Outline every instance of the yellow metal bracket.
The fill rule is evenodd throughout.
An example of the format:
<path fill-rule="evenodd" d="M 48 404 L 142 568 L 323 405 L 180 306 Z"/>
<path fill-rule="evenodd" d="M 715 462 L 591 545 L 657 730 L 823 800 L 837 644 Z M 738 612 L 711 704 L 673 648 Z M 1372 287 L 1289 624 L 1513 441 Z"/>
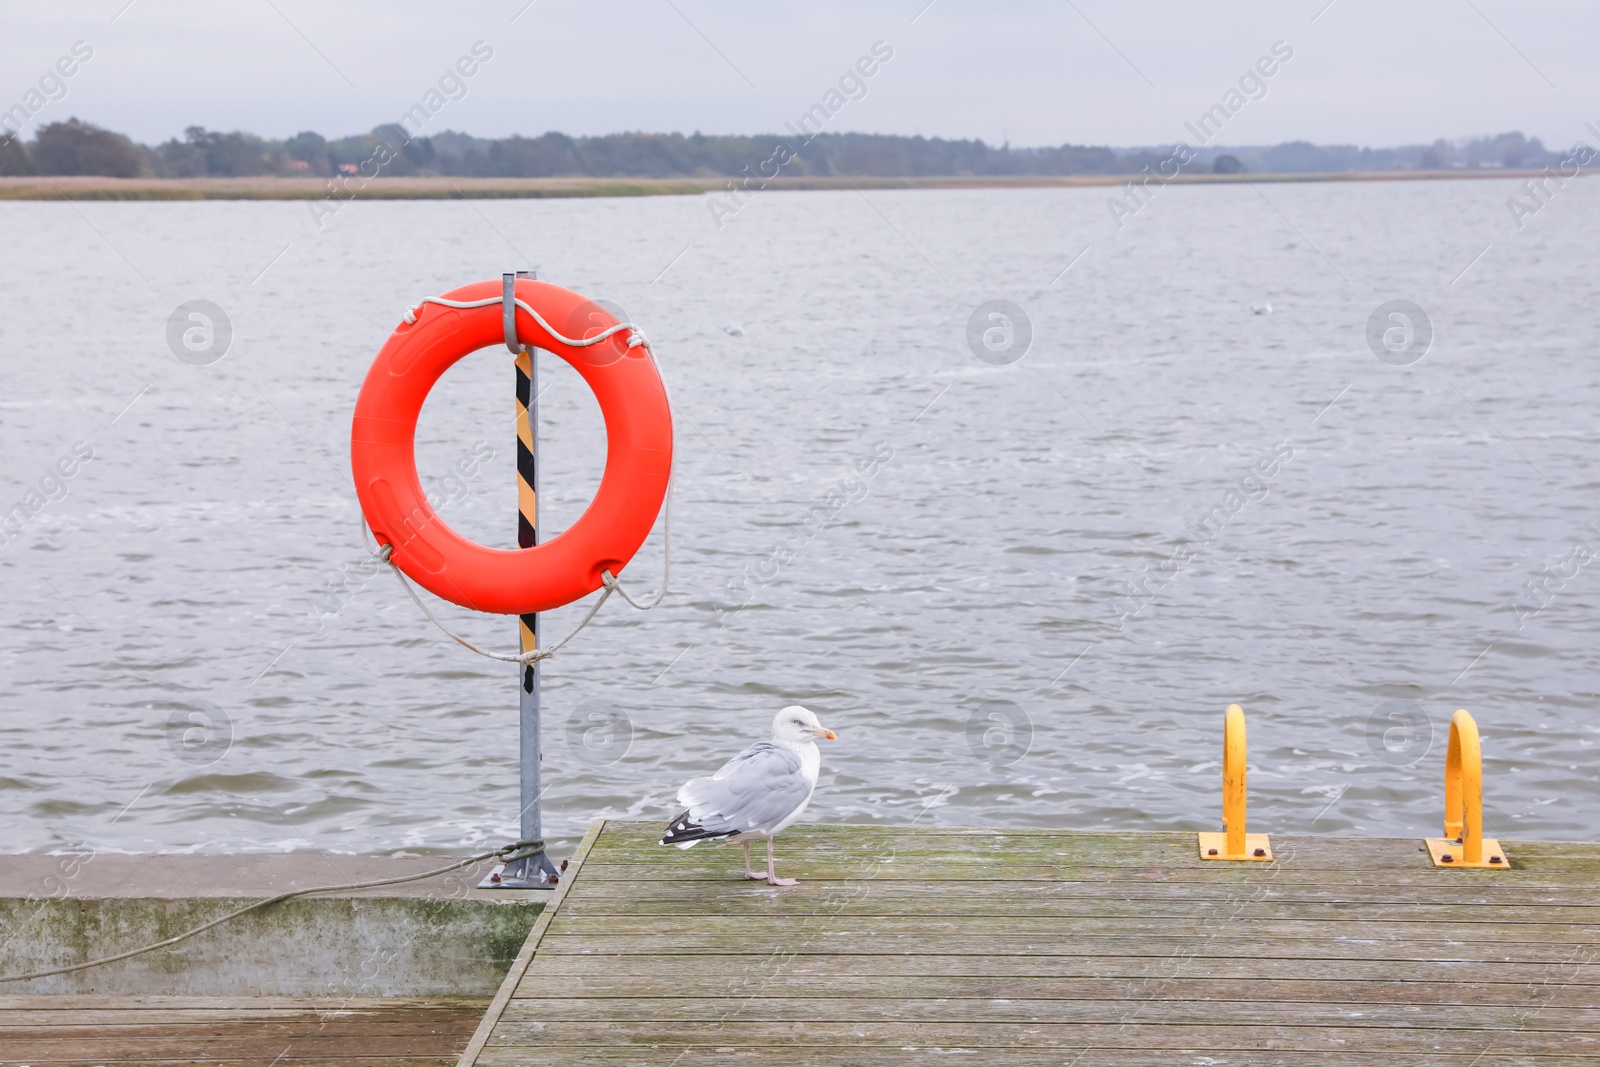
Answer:
<path fill-rule="evenodd" d="M 1225 714 L 1223 774 L 1223 800 L 1224 832 L 1203 832 L 1198 834 L 1199 854 L 1203 860 L 1269 861 L 1273 859 L 1268 834 L 1246 834 L 1246 734 L 1244 713 L 1238 704 L 1229 705 Z"/>
<path fill-rule="evenodd" d="M 1472 715 L 1464 709 L 1455 711 L 1451 721 L 1446 762 L 1444 837 L 1424 839 L 1434 866 L 1473 869 L 1509 869 L 1510 865 L 1497 839 L 1487 839 L 1482 836 L 1482 758 L 1479 732 Z"/>

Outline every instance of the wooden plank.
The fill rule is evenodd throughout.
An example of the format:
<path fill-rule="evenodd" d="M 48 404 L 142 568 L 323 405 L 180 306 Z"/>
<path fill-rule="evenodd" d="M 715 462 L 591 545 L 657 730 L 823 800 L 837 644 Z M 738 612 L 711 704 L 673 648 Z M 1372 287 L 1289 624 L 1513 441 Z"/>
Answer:
<path fill-rule="evenodd" d="M 30 1065 L 60 1059 L 120 1060 L 125 1057 L 200 1063 L 230 1058 L 276 1054 L 291 1048 L 300 1054 L 335 1061 L 344 1057 L 429 1056 L 447 1065 L 464 1045 L 464 1033 L 389 1035 L 320 1034 L 314 1026 L 280 1031 L 243 1025 L 185 1030 L 169 1027 L 163 1034 L 132 1038 L 119 1034 L 101 1036 L 88 1031 L 73 1039 L 61 1038 L 41 1039 L 6 1035 L 0 1042 L 6 1056 Z"/>
<path fill-rule="evenodd" d="M 820 1019 L 798 1021 L 682 1020 L 645 1026 L 621 1026 L 610 1020 L 553 1020 L 524 1023 L 501 1022 L 489 1047 L 538 1049 L 548 1055 L 558 1046 L 590 1047 L 627 1045 L 655 1048 L 669 1064 L 675 1051 L 698 1046 L 763 1048 L 784 1058 L 805 1061 L 804 1045 L 820 1049 L 874 1047 L 911 1053 L 972 1047 L 1018 1047 L 1048 1049 L 1117 1048 L 1159 1051 L 1222 1048 L 1280 1051 L 1360 1051 L 1371 1054 L 1398 1051 L 1452 1053 L 1470 1060 L 1490 1047 L 1513 1048 L 1524 1054 L 1600 1057 L 1600 1035 L 1567 1031 L 1470 1029 L 1452 1027 L 1304 1026 L 1282 1019 L 1270 1024 L 1167 1025 L 1149 1022 L 1088 1024 L 1047 1022 L 976 1027 L 971 1023 L 847 1021 Z M 834 1063 L 831 1052 L 820 1062 Z"/>
<path fill-rule="evenodd" d="M 1182 891 L 1227 893 L 1242 884 L 1299 892 L 1382 893 L 1462 895 L 1528 892 L 1549 897 L 1569 889 L 1593 897 L 1595 882 L 1574 879 L 1572 875 L 1536 874 L 1522 870 L 1501 872 L 1439 869 L 1426 865 L 1403 869 L 1331 870 L 1214 863 L 1204 867 L 1108 867 L 1064 862 L 1050 865 L 980 863 L 970 857 L 964 862 L 910 867 L 876 866 L 867 860 L 840 860 L 808 854 L 794 859 L 803 884 L 844 880 L 874 884 L 928 884 L 949 890 L 972 884 L 1048 883 L 1160 888 Z M 699 848 L 682 856 L 677 864 L 590 863 L 590 883 L 617 882 L 647 888 L 655 882 L 695 884 L 742 882 L 740 854 Z"/>
<path fill-rule="evenodd" d="M 203 1024 L 209 1020 L 267 1022 L 327 1017 L 355 1016 L 361 1018 L 386 1017 L 378 1013 L 368 1012 L 349 1013 L 331 1009 L 322 1013 L 309 1012 L 303 1009 L 259 1008 L 244 1001 L 236 1001 L 234 1007 L 200 1008 L 99 1008 L 94 1006 L 9 1008 L 0 1012 L 0 1032 L 9 1032 L 16 1027 L 61 1025 L 66 1026 L 81 1025 L 80 1019 L 92 1018 L 98 1026 L 137 1025 L 152 1021 Z"/>
<path fill-rule="evenodd" d="M 1528 1011 L 1553 1002 L 1590 1008 L 1600 1007 L 1600 986 L 1564 984 L 1555 987 L 1511 981 L 1451 981 L 1443 974 L 1406 980 L 1266 979 L 1250 976 L 1222 979 L 1207 975 L 1128 977 L 1039 975 L 1023 977 L 882 976 L 797 976 L 784 971 L 779 982 L 803 986 L 806 996 L 823 991 L 828 998 L 983 1000 L 1140 1000 L 1274 1003 L 1330 1003 L 1409 1005 L 1511 1006 Z M 519 986 L 514 1003 L 524 999 L 575 998 L 662 998 L 674 989 L 658 973 L 597 976 L 545 975 L 533 968 Z M 678 988 L 692 988 L 698 997 L 729 998 L 769 995 L 777 981 L 762 986 L 757 975 L 728 970 L 716 974 L 680 975 Z"/>
<path fill-rule="evenodd" d="M 1153 886 L 1131 891 L 1088 882 L 1019 885 L 987 883 L 967 886 L 954 893 L 949 886 L 920 883 L 853 883 L 846 881 L 809 881 L 804 892 L 778 892 L 740 878 L 739 882 L 693 883 L 656 882 L 640 887 L 608 882 L 587 887 L 583 895 L 567 902 L 562 915 L 668 916 L 730 914 L 781 914 L 1105 916 L 1134 913 L 1210 917 L 1225 909 L 1260 916 L 1282 913 L 1308 918 L 1339 918 L 1354 915 L 1373 921 L 1408 919 L 1481 922 L 1524 921 L 1600 924 L 1600 885 L 1574 894 L 1593 903 L 1540 902 L 1523 898 L 1514 888 L 1496 887 L 1497 900 L 1454 903 L 1387 899 L 1353 899 L 1328 893 L 1317 899 L 1264 886 L 1254 890 L 1232 886 L 1226 895 L 1197 894 L 1184 887 Z"/>
<path fill-rule="evenodd" d="M 550 901 L 541 912 L 491 1003 L 459 1058 L 459 1067 L 471 1067 L 493 1032 L 501 1015 L 532 960 L 552 918 L 578 881 L 585 860 L 604 830 L 607 820 L 597 820 L 592 825 L 578 847 Z"/>
<path fill-rule="evenodd" d="M 976 827 L 844 822 L 824 824 L 802 823 L 785 830 L 785 835 L 829 837 L 845 842 L 866 839 L 924 841 L 963 840 L 981 842 L 1080 840 L 1116 845 L 1132 841 L 1156 842 L 1181 838 L 1192 840 L 1192 830 L 1104 830 L 1052 827 Z M 602 851 L 635 846 L 657 846 L 665 820 L 610 819 L 607 839 L 599 844 Z M 1502 840 L 1540 849 L 1551 854 L 1600 856 L 1600 842 L 1545 840 L 1526 840 L 1500 835 Z M 1406 837 L 1379 837 L 1273 834 L 1287 841 L 1321 843 L 1358 842 L 1394 843 L 1411 840 Z M 1417 828 L 1417 837 L 1439 833 L 1439 824 L 1433 821 Z M 1274 828 L 1263 825 L 1262 833 Z"/>
<path fill-rule="evenodd" d="M 485 1005 L 476 1010 L 446 1014 L 438 1012 L 378 1013 L 349 1017 L 334 1014 L 314 1015 L 303 1014 L 260 1016 L 247 1011 L 231 1012 L 184 1013 L 159 1011 L 104 1013 L 96 1011 L 68 1013 L 8 1012 L 0 1019 L 0 1042 L 62 1039 L 90 1028 L 97 1034 L 114 1035 L 118 1041 L 155 1037 L 181 1029 L 222 1029 L 248 1027 L 252 1033 L 263 1035 L 289 1035 L 330 1029 L 341 1035 L 394 1035 L 439 1033 L 442 1025 L 457 1030 L 473 1030 L 483 1013 Z"/>
<path fill-rule="evenodd" d="M 458 1030 L 463 1021 L 474 1027 L 490 1002 L 479 998 L 453 998 L 449 1001 L 367 1000 L 359 1006 L 337 999 L 285 1001 L 260 1004 L 253 998 L 206 998 L 202 1004 L 186 998 L 98 998 L 90 996 L 47 997 L 35 996 L 27 1006 L 0 1007 L 0 1039 L 17 1035 L 46 1036 L 53 1030 L 93 1027 L 97 1032 L 133 1033 L 141 1029 L 190 1026 L 201 1027 L 241 1024 L 299 1027 L 334 1025 L 341 1033 L 428 1033 L 447 1025 Z"/>
<path fill-rule="evenodd" d="M 481 1013 L 488 1001 L 477 997 L 294 997 L 272 996 L 229 997 L 173 996 L 106 996 L 87 994 L 20 994 L 0 997 L 0 1011 L 23 1010 L 59 1011 L 152 1009 L 177 1010 L 231 1011 L 250 1015 L 290 1012 L 392 1012 L 416 1009 L 453 1009 Z"/>
<path fill-rule="evenodd" d="M 1357 938 L 1389 941 L 1600 945 L 1600 924 L 1542 923 L 1531 917 L 1515 922 L 1488 922 L 1391 919 L 1374 923 L 1355 915 L 1334 919 L 1236 914 L 1209 917 L 1126 914 L 1110 916 L 900 915 L 849 915 L 814 913 L 810 923 L 793 916 L 764 914 L 680 914 L 667 923 L 657 916 L 557 915 L 543 936 L 548 939 L 641 939 L 655 945 L 708 943 L 722 937 L 751 939 L 754 948 L 773 951 L 887 935 L 907 935 L 927 938 L 994 937 L 1015 944 L 1060 937 L 1097 937 L 1206 938 L 1225 937 L 1230 942 L 1255 944 L 1280 939 L 1342 942 Z M 930 950 L 943 951 L 930 941 Z"/>
<path fill-rule="evenodd" d="M 1197 1001 L 1168 998 L 1112 999 L 917 998 L 899 997 L 886 990 L 882 996 L 846 998 L 810 995 L 817 989 L 777 987 L 738 997 L 553 997 L 512 1000 L 500 1018 L 505 1032 L 555 1019 L 561 1022 L 612 1021 L 648 1030 L 671 1029 L 682 1020 L 720 1020 L 743 1023 L 809 1022 L 891 1024 L 914 1023 L 969 1023 L 974 1028 L 1026 1024 L 1078 1024 L 1123 1025 L 1131 1020 L 1174 1027 L 1214 1024 L 1225 1018 L 1229 1026 L 1355 1027 L 1445 1029 L 1460 1032 L 1479 1030 L 1557 1031 L 1580 1036 L 1600 1049 L 1600 1005 L 1574 1006 L 1565 1001 L 1540 1013 L 1533 1006 L 1481 1005 L 1445 1018 L 1433 1004 L 1350 1002 L 1341 999 L 1287 1004 L 1280 1001 Z"/>
<path fill-rule="evenodd" d="M 264 1053 L 258 1055 L 232 1056 L 221 1062 L 222 1067 L 450 1067 L 456 1063 L 456 1056 L 422 1055 L 379 1056 L 341 1055 L 336 1060 L 317 1053 L 299 1054 L 291 1046 L 271 1055 Z M 33 1058 L 29 1063 L 37 1067 L 169 1067 L 218 1067 L 219 1060 L 129 1058 L 123 1054 L 114 1057 L 72 1058 Z M 21 1060 L 0 1059 L 0 1067 L 26 1067 Z"/>
<path fill-rule="evenodd" d="M 152 1064 L 177 1065 L 226 1063 L 230 1067 L 438 1067 L 454 1065 L 488 1001 L 456 997 L 449 1000 L 309 998 L 178 998 L 14 997 L 0 1005 L 0 1064 L 60 1067 Z"/>
<path fill-rule="evenodd" d="M 1316 960 L 1437 960 L 1486 963 L 1515 962 L 1566 966 L 1572 963 L 1574 947 L 1570 942 L 1494 942 L 1390 940 L 1375 936 L 1314 940 L 1287 938 L 1247 940 L 1218 934 L 1180 937 L 1122 936 L 1115 933 L 1068 934 L 1050 937 L 998 936 L 938 936 L 932 940 L 923 932 L 871 933 L 832 937 L 798 935 L 774 945 L 747 934 L 710 936 L 691 933 L 582 938 L 546 937 L 540 954 L 602 954 L 624 957 L 676 954 L 737 955 L 777 959 L 797 955 L 900 954 L 923 958 L 932 955 L 1002 955 L 1047 957 L 1139 955 L 1160 959 L 1194 955 L 1236 956 L 1244 953 L 1253 958 Z"/>
<path fill-rule="evenodd" d="M 935 978 L 948 980 L 995 978 L 1088 978 L 1158 983 L 1184 977 L 1217 981 L 1310 979 L 1333 982 L 1462 983 L 1486 980 L 1527 990 L 1530 998 L 1553 985 L 1600 985 L 1600 962 L 1583 963 L 1581 954 L 1570 953 L 1559 962 L 1527 963 L 1496 961 L 1491 965 L 1454 960 L 1317 959 L 1313 969 L 1302 956 L 1272 957 L 1233 952 L 1224 946 L 1211 949 L 1212 955 L 1190 955 L 1172 952 L 1138 956 L 1056 956 L 983 954 L 855 955 L 792 955 L 773 961 L 788 978 L 828 984 L 860 978 Z M 554 984 L 571 979 L 635 979 L 669 991 L 725 981 L 747 985 L 752 968 L 769 957 L 706 954 L 642 955 L 543 955 L 531 965 L 515 995 L 544 996 Z M 1600 951 L 1587 956 L 1600 961 Z"/>
<path fill-rule="evenodd" d="M 1505 870 L 1433 868 L 1424 849 L 1407 849 L 1404 862 L 1339 865 L 1332 862 L 1289 866 L 1281 864 L 1212 864 L 1204 867 L 1182 863 L 1186 851 L 1131 857 L 1124 864 L 1076 853 L 983 856 L 970 852 L 925 853 L 888 862 L 864 852 L 839 853 L 794 846 L 776 851 L 779 868 L 803 882 L 820 879 L 948 881 L 1101 880 L 1181 878 L 1209 884 L 1228 881 L 1332 884 L 1541 885 L 1547 887 L 1579 884 L 1578 876 L 1600 877 L 1600 865 L 1564 861 L 1532 867 L 1516 864 Z M 687 854 L 649 859 L 634 854 L 604 865 L 595 880 L 724 879 L 740 875 L 743 856 L 730 850 L 706 849 Z"/>
<path fill-rule="evenodd" d="M 299 1056 L 290 1048 L 277 1055 L 230 1056 L 223 1060 L 155 1059 L 115 1057 L 16 1060 L 0 1058 L 0 1067 L 85 1067 L 437 1067 L 454 1065 L 455 1057 L 423 1056 L 390 1056 L 374 1057 L 342 1056 L 335 1060 L 319 1056 Z"/>
<path fill-rule="evenodd" d="M 1170 1049 L 1154 1060 L 1148 1051 L 1079 1046 L 1051 1049 L 957 1047 L 945 1049 L 919 1047 L 915 1050 L 801 1046 L 789 1046 L 777 1063 L 825 1063 L 832 1067 L 905 1067 L 909 1064 L 941 1062 L 948 1057 L 964 1067 L 1148 1067 L 1157 1062 L 1163 1067 L 1373 1067 L 1372 1055 L 1362 1052 L 1322 1051 L 1312 1052 L 1272 1051 L 1249 1047 L 1228 1049 L 1209 1047 L 1202 1051 Z M 772 1049 L 759 1046 L 737 1046 L 723 1043 L 667 1050 L 589 1047 L 556 1047 L 548 1051 L 491 1047 L 477 1059 L 480 1067 L 669 1067 L 675 1055 L 683 1055 L 679 1063 L 696 1067 L 744 1067 L 774 1060 Z M 1536 1055 L 1488 1048 L 1474 1057 L 1457 1053 L 1385 1052 L 1382 1067 L 1579 1067 L 1594 1062 L 1587 1054 Z"/>
<path fill-rule="evenodd" d="M 915 862 L 918 866 L 965 862 L 991 865 L 1030 860 L 1048 863 L 1064 858 L 1109 867 L 1134 867 L 1158 864 L 1196 868 L 1218 867 L 1200 859 L 1193 832 L 1107 833 L 1076 831 L 956 830 L 851 826 L 801 827 L 791 829 L 778 838 L 779 850 L 795 857 L 849 859 L 883 865 Z M 1368 871 L 1378 868 L 1432 869 L 1424 855 L 1419 864 L 1417 850 L 1423 837 L 1440 833 L 1431 825 L 1411 839 L 1317 837 L 1273 834 L 1275 864 L 1261 866 Z M 611 822 L 615 831 L 592 851 L 594 863 L 674 864 L 688 852 L 659 845 L 660 824 Z M 1503 840 L 1515 871 L 1600 872 L 1600 844 Z M 1439 871 L 1440 876 L 1474 873 Z"/>

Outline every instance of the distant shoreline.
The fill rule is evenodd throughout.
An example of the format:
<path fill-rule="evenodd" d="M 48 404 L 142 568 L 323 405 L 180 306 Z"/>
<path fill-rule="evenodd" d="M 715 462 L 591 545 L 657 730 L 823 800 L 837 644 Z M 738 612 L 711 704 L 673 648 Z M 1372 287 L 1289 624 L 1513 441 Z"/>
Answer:
<path fill-rule="evenodd" d="M 156 179 L 67 176 L 0 177 L 0 201 L 99 201 L 290 200 L 392 200 L 569 198 L 677 195 L 696 195 L 727 190 L 731 179 L 724 177 L 658 179 L 640 178 L 454 178 L 432 177 L 379 178 L 335 192 L 336 183 L 322 178 L 281 177 Z M 814 177 L 777 178 L 757 187 L 771 191 L 933 189 L 996 189 L 1119 186 L 1136 180 L 1140 175 L 1095 175 L 1060 176 Z M 1314 173 L 1180 175 L 1161 184 L 1183 185 L 1264 183 L 1511 179 L 1542 176 L 1543 171 L 1465 169 L 1459 170 Z"/>

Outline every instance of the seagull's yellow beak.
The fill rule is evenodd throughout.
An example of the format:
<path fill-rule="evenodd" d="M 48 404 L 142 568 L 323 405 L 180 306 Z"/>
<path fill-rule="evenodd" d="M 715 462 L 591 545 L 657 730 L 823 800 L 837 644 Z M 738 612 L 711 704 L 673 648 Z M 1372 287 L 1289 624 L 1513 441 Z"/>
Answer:
<path fill-rule="evenodd" d="M 835 741 L 836 737 L 834 731 L 826 728 L 819 728 L 811 732 L 817 737 Z"/>

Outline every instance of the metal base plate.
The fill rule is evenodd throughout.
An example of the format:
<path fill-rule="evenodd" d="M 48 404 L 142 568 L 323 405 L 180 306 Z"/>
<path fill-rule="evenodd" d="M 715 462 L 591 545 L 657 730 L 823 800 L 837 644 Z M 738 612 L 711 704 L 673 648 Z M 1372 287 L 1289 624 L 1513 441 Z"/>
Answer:
<path fill-rule="evenodd" d="M 1269 841 L 1269 836 L 1265 834 L 1246 834 L 1244 854 L 1227 854 L 1227 836 L 1225 832 L 1203 832 L 1197 834 L 1200 857 L 1205 860 L 1219 860 L 1265 862 L 1273 860 L 1273 856 Z"/>
<path fill-rule="evenodd" d="M 543 852 L 535 856 L 494 866 L 486 877 L 477 884 L 478 889 L 489 889 L 553 890 L 559 885 L 560 875 Z"/>
<path fill-rule="evenodd" d="M 1427 838 L 1425 842 L 1435 867 L 1508 870 L 1510 865 L 1497 839 L 1483 838 L 1483 861 L 1476 863 L 1466 862 L 1463 845 L 1459 839 Z"/>

